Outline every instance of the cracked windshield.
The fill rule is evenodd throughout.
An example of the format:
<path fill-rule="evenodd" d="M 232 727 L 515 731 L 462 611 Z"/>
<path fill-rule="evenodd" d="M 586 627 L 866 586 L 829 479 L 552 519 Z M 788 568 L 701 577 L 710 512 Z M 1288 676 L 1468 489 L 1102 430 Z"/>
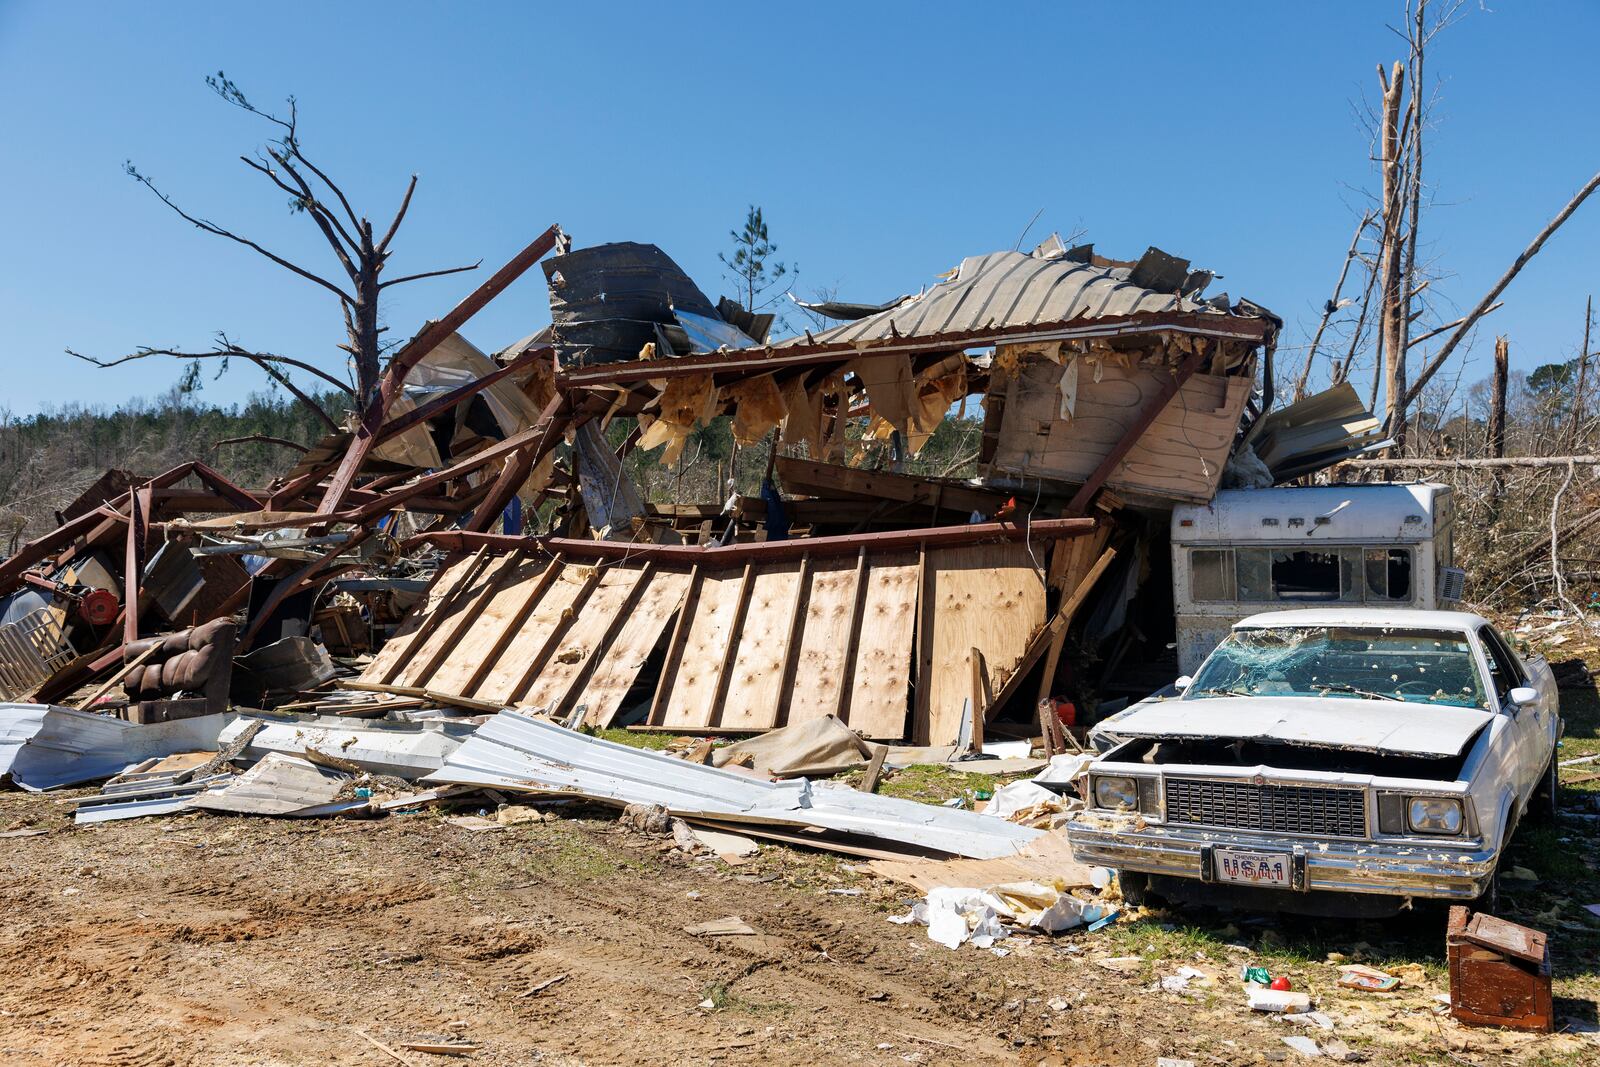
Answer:
<path fill-rule="evenodd" d="M 1448 631 L 1341 628 L 1337 627 L 1295 627 L 1241 631 L 1231 634 L 1204 663 L 1183 698 L 1201 699 L 1225 696 L 1269 696 L 1373 699 L 1486 708 L 1485 694 L 1467 635 Z"/>

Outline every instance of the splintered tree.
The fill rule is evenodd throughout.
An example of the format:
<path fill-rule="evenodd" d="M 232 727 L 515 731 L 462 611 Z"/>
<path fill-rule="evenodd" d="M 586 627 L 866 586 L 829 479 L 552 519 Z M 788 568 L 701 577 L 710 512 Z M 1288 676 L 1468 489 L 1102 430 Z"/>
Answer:
<path fill-rule="evenodd" d="M 773 293 L 785 277 L 792 277 L 798 271 L 775 259 L 779 247 L 770 241 L 761 207 L 750 205 L 742 229 L 729 232 L 733 245 L 731 252 L 718 255 L 728 272 L 729 280 L 737 286 L 740 301 L 747 312 L 756 313 L 772 306 L 783 296 L 782 292 Z"/>
<path fill-rule="evenodd" d="M 1403 452 L 1412 413 L 1420 410 L 1425 391 L 1458 348 L 1471 337 L 1480 319 L 1501 307 L 1500 296 L 1526 264 L 1600 184 L 1600 173 L 1589 180 L 1541 231 L 1470 311 L 1448 322 L 1438 322 L 1431 286 L 1441 271 L 1419 257 L 1419 239 L 1429 198 L 1424 177 L 1424 137 L 1431 127 L 1432 95 L 1424 76 L 1424 62 L 1435 38 L 1464 13 L 1464 0 L 1402 0 L 1403 23 L 1392 28 L 1405 43 L 1405 58 L 1378 68 L 1379 102 L 1370 116 L 1373 158 L 1380 187 L 1361 217 L 1295 382 L 1295 398 L 1306 394 L 1318 352 L 1343 336 L 1343 354 L 1332 353 L 1328 378 L 1334 385 L 1348 379 L 1363 353 L 1371 353 L 1371 403 L 1376 410 L 1380 396 L 1386 429 Z M 1359 297 L 1347 295 L 1347 280 L 1354 266 L 1366 279 Z"/>
<path fill-rule="evenodd" d="M 383 275 L 394 239 L 406 215 L 419 179 L 412 174 L 395 214 L 380 234 L 366 215 L 357 213 L 340 187 L 306 153 L 300 137 L 296 99 L 287 98 L 285 117 L 254 106 L 233 81 L 220 71 L 204 81 L 225 102 L 271 125 L 275 134 L 252 155 L 239 156 L 242 162 L 288 196 L 290 212 L 309 218 L 326 241 L 339 269 L 333 278 L 293 262 L 249 238 L 183 208 L 130 161 L 125 166 L 127 173 L 181 218 L 205 232 L 246 247 L 288 271 L 324 289 L 339 300 L 346 333 L 344 348 L 353 380 L 345 381 L 302 359 L 241 347 L 222 331 L 209 352 L 145 346 L 117 359 L 99 359 L 68 349 L 68 353 L 104 368 L 159 355 L 191 362 L 190 381 L 200 359 L 219 359 L 224 367 L 235 357 L 253 363 L 314 411 L 331 430 L 339 428 L 314 399 L 292 380 L 290 371 L 302 371 L 343 394 L 356 409 L 366 411 L 378 401 L 385 350 L 380 302 L 385 289 L 409 282 L 473 270 L 478 264 L 440 269 L 384 279 Z"/>

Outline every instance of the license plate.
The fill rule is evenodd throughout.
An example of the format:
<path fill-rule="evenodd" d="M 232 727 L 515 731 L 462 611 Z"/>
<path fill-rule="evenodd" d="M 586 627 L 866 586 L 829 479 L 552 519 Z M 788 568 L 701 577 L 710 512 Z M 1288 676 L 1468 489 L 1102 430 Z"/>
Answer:
<path fill-rule="evenodd" d="M 1215 849 L 1213 853 L 1213 875 L 1216 881 L 1223 882 L 1286 888 L 1292 888 L 1292 857 L 1287 854 Z"/>

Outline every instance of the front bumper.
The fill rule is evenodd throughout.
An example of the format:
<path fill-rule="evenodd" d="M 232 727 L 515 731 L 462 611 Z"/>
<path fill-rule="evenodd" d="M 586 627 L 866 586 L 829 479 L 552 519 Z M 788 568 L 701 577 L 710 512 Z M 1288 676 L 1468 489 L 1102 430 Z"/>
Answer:
<path fill-rule="evenodd" d="M 1241 832 L 1171 827 L 1145 823 L 1135 817 L 1088 811 L 1068 825 L 1068 836 L 1075 859 L 1087 864 L 1209 882 L 1212 847 L 1295 854 L 1296 889 L 1433 898 L 1462 901 L 1477 897 L 1486 889 L 1498 856 L 1494 850 L 1450 848 L 1448 844 L 1423 846 L 1382 843 L 1296 839 Z"/>

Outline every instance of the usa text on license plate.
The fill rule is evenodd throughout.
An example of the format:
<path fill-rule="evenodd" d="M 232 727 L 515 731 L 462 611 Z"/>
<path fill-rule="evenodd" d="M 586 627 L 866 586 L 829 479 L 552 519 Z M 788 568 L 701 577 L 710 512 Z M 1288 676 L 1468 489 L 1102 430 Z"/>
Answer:
<path fill-rule="evenodd" d="M 1288 854 L 1250 852 L 1218 849 L 1213 852 L 1214 878 L 1220 882 L 1287 887 L 1292 887 L 1291 858 Z"/>

